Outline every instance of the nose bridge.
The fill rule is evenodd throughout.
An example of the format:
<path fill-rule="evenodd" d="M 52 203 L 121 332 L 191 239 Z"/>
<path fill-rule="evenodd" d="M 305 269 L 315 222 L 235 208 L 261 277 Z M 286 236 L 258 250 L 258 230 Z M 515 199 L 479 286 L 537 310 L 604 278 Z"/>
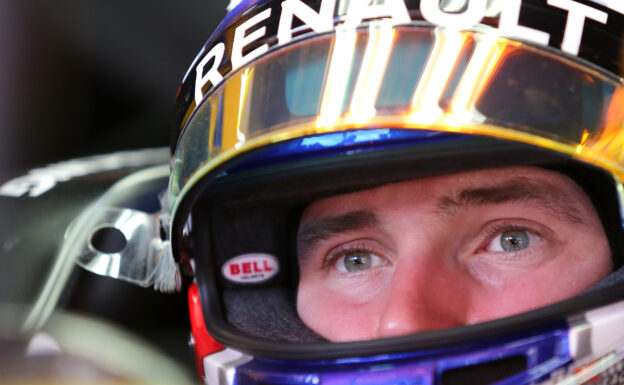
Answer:
<path fill-rule="evenodd" d="M 385 305 L 379 319 L 378 332 L 378 337 L 391 337 L 405 335 L 423 331 L 434 330 L 461 325 L 465 323 L 466 294 L 463 288 L 464 283 L 458 270 L 440 255 L 433 255 L 423 251 L 401 256 L 395 270 L 393 278 L 385 297 Z"/>

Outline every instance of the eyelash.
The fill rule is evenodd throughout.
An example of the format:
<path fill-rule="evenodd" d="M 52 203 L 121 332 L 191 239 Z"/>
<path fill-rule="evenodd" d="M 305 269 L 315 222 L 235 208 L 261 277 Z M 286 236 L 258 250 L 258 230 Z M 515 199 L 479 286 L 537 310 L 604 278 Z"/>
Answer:
<path fill-rule="evenodd" d="M 490 241 L 496 236 L 503 232 L 510 231 L 525 231 L 532 232 L 539 235 L 538 232 L 531 229 L 526 226 L 520 225 L 515 225 L 507 223 L 502 223 L 500 224 L 495 224 L 491 225 L 491 227 L 487 229 L 485 235 Z"/>
<path fill-rule="evenodd" d="M 524 231 L 535 235 L 542 239 L 543 237 L 541 233 L 535 229 L 529 226 L 519 224 L 507 223 L 495 223 L 490 226 L 486 231 L 484 235 L 485 239 L 480 244 L 480 246 L 477 252 L 488 252 L 486 249 L 495 238 L 505 232 L 512 231 Z M 496 252 L 499 253 L 508 255 L 521 253 L 526 250 L 520 250 L 515 252 Z"/>

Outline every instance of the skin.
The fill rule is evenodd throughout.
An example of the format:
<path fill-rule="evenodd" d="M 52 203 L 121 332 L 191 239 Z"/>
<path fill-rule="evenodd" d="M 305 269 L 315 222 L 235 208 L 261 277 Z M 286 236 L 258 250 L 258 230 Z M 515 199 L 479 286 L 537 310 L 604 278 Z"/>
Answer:
<path fill-rule="evenodd" d="M 332 341 L 352 341 L 391 337 L 491 320 L 535 309 L 580 294 L 611 272 L 612 266 L 608 242 L 599 218 L 587 195 L 570 178 L 555 172 L 529 166 L 468 172 L 406 181 L 319 200 L 309 205 L 303 213 L 298 232 L 298 253 L 300 272 L 297 305 L 299 316 L 312 330 Z M 363 258 L 371 264 L 363 266 L 352 263 L 354 256 Z M 515 239 L 521 238 L 524 243 L 513 246 L 500 236 Z M 357 271 L 347 271 L 355 266 Z"/>

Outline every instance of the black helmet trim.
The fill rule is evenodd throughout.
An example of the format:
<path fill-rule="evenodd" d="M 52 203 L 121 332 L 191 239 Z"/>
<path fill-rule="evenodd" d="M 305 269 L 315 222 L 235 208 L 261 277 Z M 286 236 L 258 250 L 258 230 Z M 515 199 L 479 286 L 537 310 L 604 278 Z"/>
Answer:
<path fill-rule="evenodd" d="M 218 254 L 224 255 L 242 253 L 248 248 L 267 251 L 273 254 L 294 253 L 287 240 L 281 238 L 272 243 L 284 248 L 278 251 L 265 249 L 267 238 L 272 239 L 279 235 L 290 237 L 285 229 L 292 228 L 292 223 L 280 223 L 281 212 L 295 212 L 299 203 L 306 203 L 301 199 L 312 199 L 341 192 L 357 190 L 403 179 L 492 166 L 491 158 L 500 159 L 496 166 L 544 164 L 549 168 L 572 172 L 565 157 L 529 146 L 486 138 L 475 138 L 464 141 L 464 158 L 455 151 L 444 160 L 444 153 L 439 145 L 430 146 L 431 153 L 413 153 L 407 148 L 391 150 L 393 155 L 379 151 L 350 158 L 347 163 L 325 158 L 322 163 L 309 161 L 280 168 L 257 169 L 227 177 L 221 176 L 195 205 L 195 212 L 213 215 L 194 216 L 193 253 L 212 256 L 196 258 L 197 271 L 196 276 L 207 327 L 212 336 L 223 344 L 247 353 L 270 358 L 293 359 L 318 359 L 348 357 L 367 350 L 371 355 L 384 353 L 391 349 L 395 352 L 474 341 L 528 328 L 547 322 L 561 322 L 584 310 L 598 298 L 602 305 L 617 299 L 617 289 L 612 288 L 601 291 L 602 298 L 596 294 L 587 295 L 521 315 L 481 324 L 393 339 L 356 343 L 323 343 L 299 321 L 294 310 L 293 284 L 297 278 L 295 262 L 282 255 L 282 265 L 286 269 L 283 275 L 261 287 L 251 287 L 233 284 L 220 277 Z M 267 231 L 272 225 L 265 221 L 261 230 L 248 207 L 270 207 L 276 222 L 272 233 Z M 586 173 L 600 179 L 595 184 L 613 183 L 610 176 L 604 173 Z M 250 317 L 249 312 L 239 312 L 236 306 L 248 309 L 266 308 L 251 314 L 254 322 L 236 317 Z M 247 201 L 245 205 L 228 205 L 227 200 Z M 234 206 L 239 207 L 247 216 L 228 210 Z M 300 186 L 291 191 L 284 189 L 285 185 Z M 244 197 L 244 191 L 254 191 L 254 196 Z M 249 220 L 249 224 L 231 222 L 236 218 L 242 221 Z M 309 191 L 302 193 L 301 186 L 309 186 Z M 279 175 L 279 181 L 270 179 L 270 175 Z M 246 239 L 245 245 L 237 243 L 236 239 Z M 354 175 L 353 180 L 347 180 L 343 175 Z M 250 175 L 259 173 L 265 177 L 259 178 Z M 357 175 L 357 169 L 369 176 Z M 256 330 L 244 329 L 251 324 Z M 418 167 L 433 164 L 435 168 Z M 301 183 L 293 183 L 293 178 L 298 179 Z M 606 198 L 617 201 L 617 196 Z M 298 339 L 289 339 L 298 333 Z M 238 197 L 231 194 L 239 190 Z M 229 211 L 229 220 L 224 215 Z M 402 164 L 403 168 L 392 166 Z"/>

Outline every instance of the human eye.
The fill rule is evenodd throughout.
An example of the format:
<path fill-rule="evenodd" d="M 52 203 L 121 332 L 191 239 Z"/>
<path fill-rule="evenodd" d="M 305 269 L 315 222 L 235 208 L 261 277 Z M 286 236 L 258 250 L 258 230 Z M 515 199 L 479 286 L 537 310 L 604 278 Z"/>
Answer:
<path fill-rule="evenodd" d="M 345 253 L 337 258 L 332 266 L 337 270 L 343 272 L 360 272 L 368 269 L 385 265 L 388 262 L 383 258 L 371 252 L 363 250 L 352 250 Z"/>
<path fill-rule="evenodd" d="M 362 272 L 389 264 L 389 259 L 386 252 L 383 251 L 378 243 L 370 240 L 357 240 L 359 241 L 347 242 L 342 244 L 330 251 L 324 265 L 332 270 L 343 273 L 355 273 Z"/>
<path fill-rule="evenodd" d="M 491 239 L 484 249 L 483 251 L 501 253 L 509 253 L 520 252 L 538 245 L 542 240 L 542 236 L 537 232 L 529 229 L 509 227 L 511 228 L 493 228 L 490 232 L 489 238 Z"/>

